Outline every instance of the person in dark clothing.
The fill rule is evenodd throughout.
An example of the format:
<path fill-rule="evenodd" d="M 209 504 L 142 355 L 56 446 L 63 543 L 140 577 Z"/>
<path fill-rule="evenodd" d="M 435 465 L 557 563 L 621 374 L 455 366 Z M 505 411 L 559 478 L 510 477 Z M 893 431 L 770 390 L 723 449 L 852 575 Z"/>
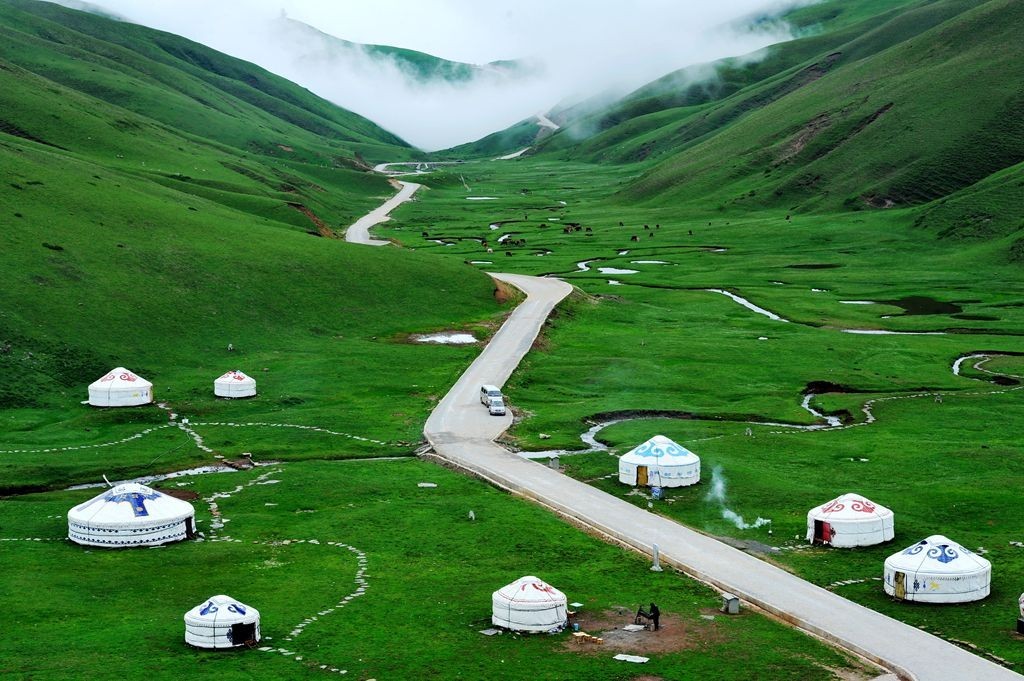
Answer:
<path fill-rule="evenodd" d="M 651 602 L 649 612 L 649 617 L 653 622 L 654 630 L 659 630 L 660 626 L 659 619 L 660 621 L 660 610 L 655 603 Z"/>

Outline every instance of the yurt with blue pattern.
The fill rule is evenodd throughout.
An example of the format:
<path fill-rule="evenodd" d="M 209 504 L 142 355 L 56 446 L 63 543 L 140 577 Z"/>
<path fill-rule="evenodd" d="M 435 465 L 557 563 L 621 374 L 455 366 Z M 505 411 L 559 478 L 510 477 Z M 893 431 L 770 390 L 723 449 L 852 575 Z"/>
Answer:
<path fill-rule="evenodd" d="M 117 548 L 161 545 L 194 537 L 194 509 L 190 503 L 137 483 L 125 483 L 106 490 L 90 500 L 71 508 L 68 513 L 68 539 L 82 545 Z"/>
<path fill-rule="evenodd" d="M 260 625 L 260 613 L 254 608 L 226 595 L 214 595 L 190 610 L 184 615 L 185 631 L 185 642 L 194 647 L 208 649 L 225 649 L 257 644 L 261 638 Z"/>
<path fill-rule="evenodd" d="M 991 582 L 991 562 L 942 535 L 932 535 L 886 559 L 884 565 L 884 589 L 887 594 L 899 600 L 930 603 L 957 603 L 981 600 L 989 595 Z"/>
<path fill-rule="evenodd" d="M 619 481 L 632 486 L 675 487 L 688 486 L 698 483 L 700 479 L 700 460 L 698 456 L 681 445 L 662 435 L 657 435 L 623 455 L 619 461 Z"/>

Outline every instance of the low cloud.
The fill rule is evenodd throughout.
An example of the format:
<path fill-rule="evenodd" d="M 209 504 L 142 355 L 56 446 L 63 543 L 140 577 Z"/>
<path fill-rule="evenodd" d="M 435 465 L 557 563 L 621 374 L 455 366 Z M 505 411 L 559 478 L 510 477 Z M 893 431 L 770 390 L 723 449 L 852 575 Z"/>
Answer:
<path fill-rule="evenodd" d="M 261 66 L 299 84 L 342 107 L 357 112 L 423 149 L 434 150 L 473 140 L 546 110 L 565 100 L 609 92 L 622 94 L 684 66 L 750 53 L 791 36 L 784 23 L 760 20 L 810 0 L 720 0 L 714 3 L 678 2 L 674 0 L 635 0 L 631 3 L 597 3 L 581 0 L 524 0 L 481 3 L 468 0 L 410 0 L 326 2 L 322 0 L 242 0 L 230 3 L 189 0 L 155 4 L 144 0 L 101 0 L 97 4 L 132 21 L 182 35 Z M 283 13 L 331 35 L 357 42 L 396 45 L 459 61 L 481 64 L 504 59 L 523 59 L 529 68 L 517 76 L 488 72 L 466 82 L 419 82 L 391 60 L 356 49 L 342 49 L 283 20 Z"/>

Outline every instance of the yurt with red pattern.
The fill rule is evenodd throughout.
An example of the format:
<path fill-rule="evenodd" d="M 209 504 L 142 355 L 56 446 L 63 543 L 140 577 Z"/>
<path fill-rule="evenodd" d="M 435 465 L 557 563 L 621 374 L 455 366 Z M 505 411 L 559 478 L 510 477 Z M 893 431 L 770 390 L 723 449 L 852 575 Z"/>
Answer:
<path fill-rule="evenodd" d="M 812 543 L 827 545 L 839 548 L 876 545 L 894 539 L 894 515 L 891 510 L 874 502 L 859 494 L 847 493 L 810 510 L 807 515 L 807 540 Z"/>

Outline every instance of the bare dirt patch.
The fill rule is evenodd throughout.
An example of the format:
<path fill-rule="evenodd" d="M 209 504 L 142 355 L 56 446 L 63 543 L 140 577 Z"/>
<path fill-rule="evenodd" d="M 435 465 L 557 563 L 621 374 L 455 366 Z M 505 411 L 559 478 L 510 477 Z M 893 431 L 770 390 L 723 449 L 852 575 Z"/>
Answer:
<path fill-rule="evenodd" d="M 173 489 L 159 488 L 154 488 L 165 495 L 186 501 L 192 501 L 197 499 L 201 496 L 196 492 L 178 488 Z"/>
<path fill-rule="evenodd" d="M 620 608 L 597 613 L 580 613 L 576 620 L 580 626 L 580 630 L 604 639 L 604 644 L 578 643 L 574 640 L 569 640 L 562 646 L 565 650 L 580 653 L 604 653 L 609 651 L 635 654 L 666 653 L 699 648 L 706 644 L 721 641 L 722 637 L 714 620 L 691 621 L 672 614 L 662 614 L 660 621 L 660 629 L 656 631 L 643 630 L 636 632 L 625 631 L 623 627 L 633 623 L 635 611 Z"/>

